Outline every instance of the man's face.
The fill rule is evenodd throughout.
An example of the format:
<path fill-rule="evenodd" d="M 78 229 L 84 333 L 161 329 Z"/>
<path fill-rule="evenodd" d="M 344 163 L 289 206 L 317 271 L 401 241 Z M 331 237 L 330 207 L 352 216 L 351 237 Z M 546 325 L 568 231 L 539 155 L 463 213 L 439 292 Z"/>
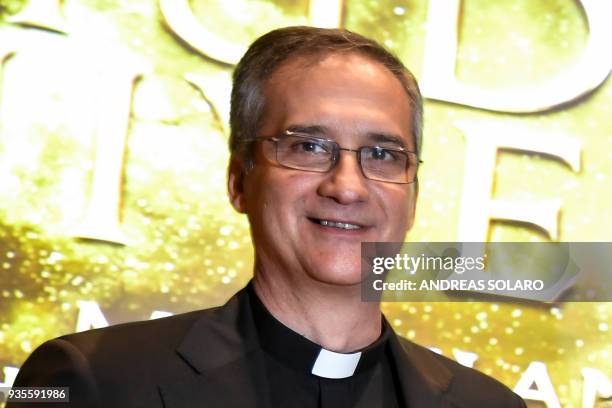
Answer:
<path fill-rule="evenodd" d="M 265 273 L 270 280 L 280 276 L 298 283 L 306 279 L 337 285 L 355 285 L 361 281 L 360 260 L 360 242 L 365 241 L 402 241 L 413 221 L 416 197 L 415 184 L 394 184 L 363 178 L 355 152 L 341 151 L 339 161 L 329 173 L 318 173 L 284 168 L 265 159 L 262 154 L 262 146 L 260 142 L 255 147 L 254 168 L 247 172 L 235 159 L 230 166 L 229 188 L 232 202 L 236 209 L 247 214 L 250 222 L 255 249 L 257 273 Z M 315 64 L 299 57 L 286 62 L 274 73 L 265 86 L 266 105 L 258 137 L 280 136 L 286 130 L 297 129 L 316 130 L 316 136 L 335 140 L 341 147 L 355 149 L 367 145 L 398 147 L 396 142 L 380 142 L 380 135 L 392 135 L 408 150 L 415 151 L 412 135 L 411 110 L 408 98 L 398 79 L 382 65 L 358 54 L 344 53 L 324 56 Z M 321 224 L 322 220 L 355 224 L 361 228 L 348 230 Z"/>

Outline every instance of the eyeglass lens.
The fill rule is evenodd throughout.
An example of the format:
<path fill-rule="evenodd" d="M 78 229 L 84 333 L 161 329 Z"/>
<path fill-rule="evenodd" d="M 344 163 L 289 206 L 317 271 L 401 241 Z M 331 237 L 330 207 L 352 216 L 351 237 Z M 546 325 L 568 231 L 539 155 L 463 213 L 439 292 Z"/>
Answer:
<path fill-rule="evenodd" d="M 301 135 L 287 135 L 278 139 L 274 139 L 276 150 L 273 158 L 281 165 L 290 168 L 301 170 L 319 172 L 326 172 L 332 169 L 338 159 L 339 151 L 343 150 L 335 142 Z M 410 183 L 414 181 L 418 159 L 414 153 L 380 147 L 373 147 L 368 146 L 359 148 L 357 153 L 362 171 L 365 177 L 375 180 L 399 183 Z"/>

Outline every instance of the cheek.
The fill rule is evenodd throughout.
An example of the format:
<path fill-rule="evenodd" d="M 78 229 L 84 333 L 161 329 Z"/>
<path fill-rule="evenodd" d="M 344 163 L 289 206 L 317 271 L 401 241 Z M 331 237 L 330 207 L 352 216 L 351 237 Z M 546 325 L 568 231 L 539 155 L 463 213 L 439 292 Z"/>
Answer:
<path fill-rule="evenodd" d="M 381 200 L 390 224 L 393 229 L 401 233 L 405 233 L 412 225 L 416 198 L 414 190 L 411 187 L 391 186 L 395 188 L 387 189 L 381 196 Z"/>
<path fill-rule="evenodd" d="M 255 222 L 262 222 L 279 224 L 282 223 L 290 223 L 293 215 L 303 207 L 306 194 L 313 189 L 310 185 L 308 178 L 301 173 L 294 173 L 289 170 L 280 168 L 269 168 L 257 175 L 256 182 L 252 183 L 247 190 L 247 212 Z"/>

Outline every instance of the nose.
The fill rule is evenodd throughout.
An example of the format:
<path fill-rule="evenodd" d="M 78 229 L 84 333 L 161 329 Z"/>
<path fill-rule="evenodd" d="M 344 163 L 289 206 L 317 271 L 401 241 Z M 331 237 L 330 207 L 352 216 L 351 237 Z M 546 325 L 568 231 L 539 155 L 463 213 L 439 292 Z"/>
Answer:
<path fill-rule="evenodd" d="M 346 205 L 366 201 L 369 195 L 367 181 L 363 175 L 356 155 L 354 151 L 341 151 L 336 165 L 326 176 L 318 187 L 318 191 L 319 195 L 330 198 L 340 204 Z"/>

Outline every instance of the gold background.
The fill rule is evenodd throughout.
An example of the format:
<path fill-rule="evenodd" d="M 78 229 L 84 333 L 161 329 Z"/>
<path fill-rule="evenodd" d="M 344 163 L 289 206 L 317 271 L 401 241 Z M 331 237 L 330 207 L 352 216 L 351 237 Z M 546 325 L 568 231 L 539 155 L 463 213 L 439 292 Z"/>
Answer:
<path fill-rule="evenodd" d="M 219 100 L 208 100 L 184 78 L 191 73 L 225 85 L 233 67 L 202 57 L 176 37 L 164 24 L 156 0 L 70 0 L 63 3 L 62 16 L 70 28 L 66 34 L 4 22 L 0 27 L 0 48 L 28 37 L 37 52 L 15 56 L 5 62 L 0 98 L 0 383 L 4 366 L 19 366 L 33 349 L 45 340 L 75 331 L 78 300 L 96 300 L 110 324 L 149 318 L 154 309 L 177 313 L 220 304 L 247 282 L 251 274 L 252 252 L 246 219 L 234 213 L 226 198 L 225 179 L 227 127 L 218 111 Z M 526 201 L 557 197 L 562 200 L 561 241 L 610 241 L 612 222 L 609 208 L 612 159 L 612 85 L 608 79 L 595 93 L 549 113 L 523 115 L 494 113 L 432 100 L 426 100 L 424 148 L 416 226 L 407 238 L 416 241 L 456 241 L 464 163 L 465 139 L 453 124 L 457 119 L 486 120 L 543 131 L 560 130 L 583 142 L 582 170 L 574 174 L 560 162 L 536 155 L 504 153 L 498 156 L 494 197 Z M 423 345 L 439 347 L 449 357 L 455 348 L 479 354 L 475 367 L 513 387 L 531 361 L 544 361 L 563 407 L 581 407 L 583 367 L 596 368 L 612 378 L 610 331 L 611 303 L 572 303 L 555 305 L 483 303 L 385 303 L 382 308 L 399 333 Z M 571 0 L 465 0 L 462 6 L 456 74 L 461 81 L 501 90 L 540 82 L 560 73 L 579 56 L 589 32 L 579 5 Z M 85 216 L 96 158 L 91 99 L 97 85 L 89 74 L 89 57 L 109 50 L 127 55 L 146 67 L 146 72 L 134 86 L 124 162 L 120 216 L 127 246 L 80 239 L 71 233 Z M 344 26 L 375 38 L 390 48 L 420 77 L 426 30 L 427 1 L 349 1 L 345 2 Z M 227 40 L 246 45 L 258 35 L 279 26 L 308 23 L 308 1 L 193 0 L 192 9 L 200 23 Z M 497 241 L 523 241 L 547 239 L 542 233 L 519 224 L 492 222 L 489 237 Z M 21 11 L 26 2 L 0 1 L 3 20 Z M 103 63 L 119 69 L 126 60 L 108 56 Z M 46 1 L 54 10 L 58 2 Z"/>

